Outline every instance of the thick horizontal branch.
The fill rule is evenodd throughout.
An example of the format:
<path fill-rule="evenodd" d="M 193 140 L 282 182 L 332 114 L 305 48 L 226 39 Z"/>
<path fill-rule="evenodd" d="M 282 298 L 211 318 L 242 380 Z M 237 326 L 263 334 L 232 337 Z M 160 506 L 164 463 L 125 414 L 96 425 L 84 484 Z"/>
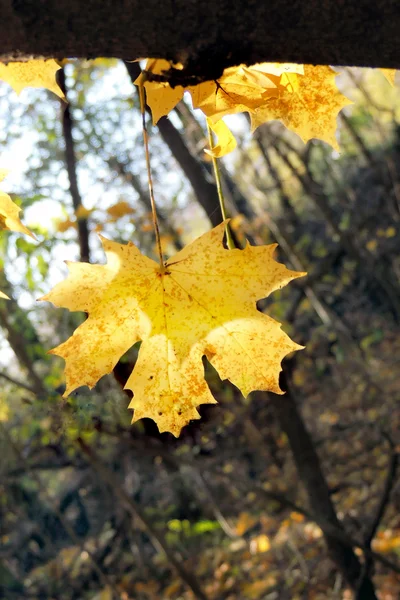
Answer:
<path fill-rule="evenodd" d="M 69 57 L 92 58 L 102 56 L 131 60 L 143 57 L 161 57 L 183 63 L 185 67 L 184 74 L 201 79 L 217 77 L 226 66 L 242 63 L 252 64 L 263 61 L 400 68 L 400 6 L 397 0 L 296 0 L 251 0 L 246 2 L 235 0 L 123 0 L 0 0 L 1 13 L 0 28 L 0 60 L 23 59 L 34 56 L 62 58 Z"/>

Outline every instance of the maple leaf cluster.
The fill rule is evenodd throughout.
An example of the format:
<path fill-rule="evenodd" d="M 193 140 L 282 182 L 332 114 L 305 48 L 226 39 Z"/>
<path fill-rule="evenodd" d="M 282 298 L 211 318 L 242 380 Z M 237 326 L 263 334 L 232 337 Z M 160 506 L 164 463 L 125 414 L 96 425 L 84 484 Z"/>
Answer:
<path fill-rule="evenodd" d="M 85 311 L 89 316 L 70 338 L 51 352 L 64 358 L 67 386 L 65 395 L 84 384 L 93 387 L 102 376 L 111 372 L 119 359 L 138 341 L 142 342 L 137 362 L 125 386 L 134 393 L 130 406 L 134 411 L 133 421 L 146 417 L 153 418 L 161 431 L 169 431 L 178 436 L 182 427 L 192 419 L 199 418 L 197 407 L 201 404 L 216 403 L 205 380 L 202 359 L 205 355 L 223 379 L 229 379 L 246 395 L 256 389 L 281 393 L 278 381 L 282 360 L 288 353 L 300 349 L 281 329 L 280 324 L 257 310 L 256 302 L 304 273 L 292 272 L 272 258 L 276 245 L 252 247 L 248 244 L 243 250 L 223 248 L 225 222 L 186 247 L 165 263 L 158 264 L 145 256 L 131 243 L 125 245 L 102 239 L 108 264 L 68 263 L 70 274 L 42 299 L 73 311 Z M 223 120 L 224 116 L 241 112 L 249 112 L 253 130 L 266 121 L 277 118 L 306 141 L 316 136 L 337 148 L 335 136 L 337 113 L 350 102 L 335 86 L 336 72 L 326 66 L 265 63 L 248 67 L 243 65 L 226 69 L 220 79 L 185 88 L 147 80 L 146 71 L 160 76 L 171 67 L 169 61 L 149 59 L 144 72 L 135 83 L 145 86 L 154 124 L 173 109 L 187 91 L 191 95 L 193 107 L 201 109 L 218 141 L 208 152 L 218 158 L 235 148 L 237 142 Z M 0 64 L 0 78 L 9 83 L 18 94 L 26 86 L 45 87 L 64 99 L 54 77 L 60 66 L 55 60 L 34 60 L 23 63 Z M 2 228 L 34 236 L 20 221 L 18 207 L 6 193 L 0 191 L 0 224 Z M 386 69 L 383 74 L 393 84 L 395 71 Z M 120 204 L 118 211 L 127 211 L 126 207 Z M 6 174 L 1 171 L 0 182 Z"/>
<path fill-rule="evenodd" d="M 336 88 L 335 77 L 339 74 L 328 66 L 315 66 L 286 63 L 263 63 L 249 67 L 242 65 L 226 69 L 218 81 L 209 81 L 187 88 L 179 86 L 173 88 L 166 82 L 147 81 L 145 75 L 148 71 L 158 76 L 168 72 L 170 65 L 168 61 L 160 59 L 148 59 L 144 72 L 135 82 L 139 85 L 143 84 L 146 90 L 147 102 L 152 112 L 154 125 L 163 116 L 167 115 L 182 99 L 185 91 L 190 92 L 193 108 L 202 110 L 207 119 L 208 124 L 217 136 L 217 142 L 211 153 L 216 157 L 221 157 L 236 148 L 236 142 L 232 134 L 222 119 L 225 115 L 248 112 L 251 119 L 252 132 L 261 124 L 274 119 L 280 120 L 305 142 L 316 137 L 339 149 L 335 136 L 337 115 L 339 111 L 352 102 Z"/>

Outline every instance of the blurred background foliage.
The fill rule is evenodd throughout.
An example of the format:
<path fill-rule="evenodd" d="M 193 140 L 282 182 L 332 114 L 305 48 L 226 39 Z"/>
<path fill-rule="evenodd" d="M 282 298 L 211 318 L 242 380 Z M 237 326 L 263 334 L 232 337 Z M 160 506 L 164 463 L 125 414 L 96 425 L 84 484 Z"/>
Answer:
<path fill-rule="evenodd" d="M 0 236 L 0 288 L 13 299 L 0 302 L 0 597 L 7 599 L 223 599 L 397 599 L 400 587 L 400 486 L 397 471 L 400 420 L 399 337 L 400 307 L 400 95 L 377 70 L 345 70 L 338 79 L 339 88 L 355 102 L 338 116 L 339 154 L 320 141 L 304 144 L 276 121 L 260 127 L 252 137 L 244 115 L 227 119 L 239 141 L 237 150 L 220 162 L 224 188 L 236 240 L 256 244 L 279 243 L 278 260 L 309 274 L 258 304 L 306 349 L 284 361 L 282 380 L 286 396 L 254 392 L 246 399 L 205 364 L 207 379 L 220 404 L 201 408 L 202 420 L 188 424 L 178 441 L 169 434 L 159 434 L 154 424 L 146 419 L 131 427 L 124 386 L 138 353 L 135 346 L 91 392 L 84 387 L 63 400 L 63 362 L 45 352 L 67 338 L 85 317 L 35 300 L 66 275 L 65 259 L 105 262 L 97 233 L 124 243 L 132 240 L 146 255 L 155 255 L 137 92 L 132 83 L 140 65 L 101 59 L 89 62 L 71 61 L 60 71 L 60 85 L 66 90 L 68 105 L 45 91 L 25 90 L 19 99 L 5 83 L 0 86 L 2 165 L 11 171 L 3 187 L 24 210 L 24 222 L 37 234 L 37 243 L 7 231 Z M 151 132 L 150 143 L 164 250 L 169 255 L 221 220 L 201 116 L 183 102 Z"/>

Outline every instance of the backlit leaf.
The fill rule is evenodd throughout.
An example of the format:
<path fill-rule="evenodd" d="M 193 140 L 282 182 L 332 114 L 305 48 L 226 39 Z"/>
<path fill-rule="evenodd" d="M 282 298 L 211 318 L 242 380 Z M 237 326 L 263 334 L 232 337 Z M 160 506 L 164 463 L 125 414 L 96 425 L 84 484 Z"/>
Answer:
<path fill-rule="evenodd" d="M 236 140 L 229 128 L 226 124 L 222 119 L 214 123 L 210 119 L 206 119 L 211 129 L 217 138 L 217 142 L 211 150 L 205 150 L 205 152 L 214 157 L 219 158 L 229 153 L 235 149 L 237 145 Z"/>
<path fill-rule="evenodd" d="M 33 59 L 25 62 L 10 62 L 7 64 L 0 63 L 0 78 L 9 84 L 18 95 L 25 87 L 45 88 L 54 93 L 62 99 L 64 99 L 64 95 L 56 82 L 56 72 L 62 67 L 53 59 L 45 60 L 37 59 Z"/>
<path fill-rule="evenodd" d="M 314 138 L 324 140 L 338 150 L 338 144 L 335 137 L 337 115 L 342 108 L 351 103 L 336 87 L 335 78 L 338 74 L 327 66 L 316 66 L 304 65 L 304 76 L 297 75 L 298 81 L 296 85 L 293 84 L 293 77 L 290 78 L 290 84 L 280 87 L 278 97 L 270 100 L 263 106 L 257 109 L 251 114 L 252 130 L 256 129 L 261 124 L 274 119 L 279 119 L 291 130 L 298 134 L 304 142 Z"/>
<path fill-rule="evenodd" d="M 215 402 L 204 378 L 203 356 L 207 357 L 222 379 L 230 379 L 246 397 L 254 389 L 269 390 L 282 394 L 278 382 L 283 357 L 300 347 L 283 332 L 279 323 L 257 310 L 255 303 L 302 274 L 290 271 L 272 258 L 276 245 L 254 247 L 249 245 L 243 250 L 226 250 L 223 245 L 225 227 L 223 223 L 191 243 L 162 266 L 143 255 L 132 243 L 125 245 L 102 239 L 107 258 L 107 264 L 68 263 L 70 275 L 42 299 L 75 311 L 85 311 L 90 316 L 67 341 L 51 351 L 66 360 L 66 395 L 82 385 L 93 387 L 100 378 L 111 371 L 122 355 L 138 341 L 142 342 L 135 367 L 125 386 L 134 393 L 130 406 L 134 411 L 133 421 L 146 417 L 153 418 L 161 431 L 169 431 L 178 436 L 182 427 L 192 419 L 198 419 L 197 405 Z"/>

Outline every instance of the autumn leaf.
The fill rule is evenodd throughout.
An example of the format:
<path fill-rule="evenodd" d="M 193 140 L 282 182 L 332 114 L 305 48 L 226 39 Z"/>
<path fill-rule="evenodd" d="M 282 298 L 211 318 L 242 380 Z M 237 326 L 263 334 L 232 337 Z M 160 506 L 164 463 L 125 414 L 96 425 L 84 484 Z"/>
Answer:
<path fill-rule="evenodd" d="M 332 145 L 335 149 L 339 149 L 335 136 L 337 115 L 342 108 L 351 103 L 336 87 L 335 78 L 338 74 L 328 66 L 316 66 L 304 65 L 304 76 L 296 75 L 297 85 L 293 85 L 294 77 L 289 78 L 287 85 L 279 87 L 279 96 L 270 100 L 263 106 L 257 109 L 251 115 L 252 127 L 253 131 L 261 124 L 274 119 L 280 120 L 291 130 L 298 134 L 304 142 L 314 138 L 318 138 Z"/>
<path fill-rule="evenodd" d="M 33 233 L 28 228 L 23 225 L 18 216 L 21 210 L 12 200 L 8 194 L 0 190 L 0 228 L 3 229 L 10 230 L 26 234 L 35 239 L 36 239 Z M 0 183 L 7 176 L 8 171 L 0 168 Z"/>
<path fill-rule="evenodd" d="M 253 247 L 248 244 L 244 250 L 226 250 L 223 245 L 225 224 L 223 223 L 190 244 L 162 266 L 145 256 L 131 243 L 124 245 L 101 238 L 107 258 L 107 265 L 93 265 L 82 263 L 68 263 L 70 275 L 42 299 L 74 311 L 86 311 L 89 317 L 70 338 L 51 352 L 66 359 L 66 395 L 82 385 L 93 387 L 100 378 L 111 371 L 121 356 L 138 341 L 142 341 L 136 365 L 125 386 L 134 393 L 130 406 L 134 411 L 133 422 L 144 417 L 153 418 L 161 432 L 169 431 L 178 436 L 182 427 L 192 419 L 199 418 L 196 406 L 216 402 L 205 381 L 202 357 L 206 356 L 222 379 L 228 379 L 238 387 L 245 396 L 257 389 L 281 393 L 278 380 L 282 360 L 288 353 L 301 348 L 282 331 L 279 323 L 257 310 L 255 303 L 302 274 L 291 271 L 273 259 L 275 245 Z"/>
<path fill-rule="evenodd" d="M 215 157 L 219 158 L 231 152 L 236 146 L 236 140 L 226 124 L 221 120 L 223 116 L 246 111 L 250 113 L 259 107 L 265 105 L 268 99 L 278 96 L 278 88 L 283 77 L 298 74 L 303 74 L 303 66 L 289 63 L 280 64 L 276 63 L 262 63 L 248 67 L 244 65 L 227 68 L 218 81 L 208 81 L 185 89 L 180 86 L 172 88 L 166 83 L 147 81 L 140 75 L 135 82 L 138 86 L 144 81 L 144 86 L 146 90 L 147 102 L 151 110 L 154 124 L 158 122 L 161 117 L 167 115 L 178 103 L 183 97 L 185 91 L 189 91 L 192 97 L 193 107 L 201 109 L 207 118 L 208 123 L 218 138 L 217 145 L 207 152 Z M 158 75 L 168 71 L 170 64 L 167 60 L 149 59 L 144 69 Z"/>
<path fill-rule="evenodd" d="M 189 89 L 192 96 L 193 108 L 200 108 L 206 116 L 216 122 L 226 115 L 253 110 L 265 102 L 267 98 L 278 96 L 277 85 L 280 77 L 275 75 L 276 69 L 272 67 L 274 73 L 268 76 L 268 62 L 264 65 L 254 65 L 260 69 L 242 66 L 227 68 L 218 81 L 205 82 Z"/>
<path fill-rule="evenodd" d="M 92 213 L 94 209 L 89 209 L 85 208 L 81 203 L 75 211 L 75 216 L 78 221 L 81 220 L 85 220 L 89 218 Z"/>
<path fill-rule="evenodd" d="M 55 227 L 56 229 L 59 233 L 63 233 L 72 228 L 76 228 L 77 224 L 77 220 L 72 220 L 69 218 L 64 219 L 66 220 L 59 220 L 55 223 Z"/>
<path fill-rule="evenodd" d="M 7 64 L 0 63 L 0 78 L 9 84 L 18 95 L 25 87 L 45 88 L 54 93 L 62 99 L 65 99 L 63 94 L 56 81 L 56 72 L 60 69 L 60 65 L 53 59 L 46 60 L 36 59 L 23 62 L 10 62 Z"/>
<path fill-rule="evenodd" d="M 189 91 L 192 97 L 193 107 L 201 109 L 205 115 L 215 122 L 219 121 L 223 116 L 240 112 L 251 111 L 265 103 L 266 99 L 278 95 L 277 89 L 282 75 L 289 72 L 303 74 L 303 66 L 289 63 L 262 63 L 248 67 L 244 65 L 227 68 L 217 81 L 209 81 L 185 88 L 181 86 L 171 88 L 167 82 L 145 81 L 144 86 L 146 90 L 147 102 L 151 110 L 154 124 L 163 116 L 167 115 L 178 103 L 183 97 L 184 91 Z M 171 66 L 168 61 L 159 59 L 148 59 L 144 70 L 159 75 L 167 71 Z M 140 85 L 142 79 L 140 75 L 134 83 Z"/>
<path fill-rule="evenodd" d="M 395 85 L 395 83 L 396 69 L 380 68 L 381 71 L 389 83 L 393 86 Z"/>
<path fill-rule="evenodd" d="M 184 88 L 180 86 L 173 88 L 166 82 L 156 82 L 144 81 L 144 85 L 146 92 L 146 97 L 147 103 L 151 110 L 153 122 L 155 126 L 160 118 L 167 115 L 178 103 L 183 98 Z M 148 59 L 144 70 L 159 75 L 171 68 L 171 62 L 161 59 Z M 139 86 L 142 81 L 142 73 L 134 83 Z"/>
<path fill-rule="evenodd" d="M 26 234 L 35 239 L 36 239 L 32 232 L 22 224 L 18 216 L 21 210 L 12 200 L 8 194 L 0 190 L 0 229 L 10 230 Z M 8 172 L 9 171 L 0 168 L 0 183 L 5 178 Z M 0 298 L 8 299 L 7 295 L 0 291 Z"/>
<path fill-rule="evenodd" d="M 207 119 L 208 124 L 211 129 L 216 136 L 217 140 L 216 144 L 210 150 L 206 149 L 205 152 L 211 156 L 219 158 L 229 153 L 235 149 L 237 145 L 236 139 L 226 124 L 222 119 L 215 123 L 214 123 L 209 119 Z"/>
<path fill-rule="evenodd" d="M 168 114 L 183 97 L 184 91 L 189 91 L 192 97 L 193 107 L 201 109 L 210 123 L 222 129 L 221 140 L 212 151 L 214 156 L 221 157 L 228 153 L 235 147 L 233 135 L 227 133 L 226 126 L 220 125 L 222 116 L 248 111 L 252 120 L 252 131 L 268 120 L 279 119 L 290 129 L 299 135 L 305 142 L 313 138 L 318 138 L 327 142 L 338 150 L 338 145 L 335 137 L 337 113 L 351 101 L 341 94 L 336 87 L 335 80 L 337 73 L 327 66 L 296 65 L 291 63 L 261 63 L 248 67 L 244 65 L 227 68 L 217 81 L 208 81 L 185 89 L 179 86 L 173 89 L 166 83 L 145 81 L 147 102 L 152 112 L 154 125 L 163 116 Z M 160 75 L 170 67 L 169 61 L 149 59 L 145 69 Z M 141 80 L 140 76 L 135 83 L 139 84 Z"/>
<path fill-rule="evenodd" d="M 121 218 L 128 215 L 132 215 L 135 213 L 135 209 L 127 202 L 122 200 L 113 205 L 106 209 L 106 211 L 110 218 L 110 221 L 116 221 Z"/>

